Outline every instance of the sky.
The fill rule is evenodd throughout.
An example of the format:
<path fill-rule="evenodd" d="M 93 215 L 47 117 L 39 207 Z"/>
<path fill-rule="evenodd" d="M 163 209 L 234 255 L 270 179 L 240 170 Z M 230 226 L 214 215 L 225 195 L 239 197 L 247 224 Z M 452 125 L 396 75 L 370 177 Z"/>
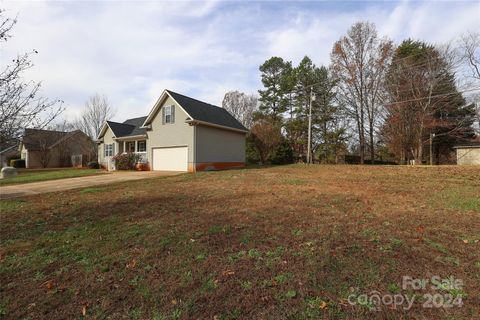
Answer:
<path fill-rule="evenodd" d="M 333 44 L 357 21 L 370 21 L 376 25 L 379 35 L 388 37 L 398 43 L 407 38 L 419 39 L 436 44 L 446 43 L 467 32 L 480 30 L 480 1 L 432 1 L 424 2 L 402 1 L 289 1 L 210 1 L 118 2 L 112 1 L 90 2 L 42 2 L 0 1 L 0 7 L 6 10 L 5 15 L 19 18 L 12 32 L 12 38 L 0 48 L 0 62 L 2 67 L 18 54 L 38 50 L 32 58 L 34 66 L 24 74 L 26 79 L 42 82 L 42 96 L 64 100 L 66 109 L 63 117 L 70 121 L 78 117 L 88 98 L 96 93 L 105 94 L 116 111 L 114 120 L 119 121 L 148 114 L 163 90 L 169 89 L 220 106 L 225 92 L 232 90 L 255 94 L 261 87 L 259 65 L 272 56 L 279 56 L 296 64 L 307 54 L 318 65 L 328 65 Z"/>

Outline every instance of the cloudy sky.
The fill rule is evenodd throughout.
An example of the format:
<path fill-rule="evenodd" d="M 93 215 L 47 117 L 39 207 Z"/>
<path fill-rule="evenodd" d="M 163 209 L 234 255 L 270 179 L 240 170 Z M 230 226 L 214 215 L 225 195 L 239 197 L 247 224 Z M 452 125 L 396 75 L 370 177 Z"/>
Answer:
<path fill-rule="evenodd" d="M 480 0 L 443 2 L 381 1 L 323 2 L 319 1 L 301 2 L 262 1 L 152 2 L 0 2 L 9 17 L 18 15 L 18 23 L 13 31 L 13 37 L 0 50 L 2 65 L 17 54 L 37 49 L 39 53 L 32 58 L 35 65 L 25 76 L 30 79 L 42 82 L 42 95 L 64 100 L 67 108 L 65 117 L 71 119 L 78 115 L 88 97 L 96 92 L 105 94 L 117 111 L 115 120 L 122 121 L 126 118 L 146 115 L 165 87 L 220 106 L 225 91 L 236 90 L 253 93 L 260 88 L 259 65 L 268 58 L 275 55 L 297 63 L 305 55 L 309 55 L 317 65 L 328 64 L 330 51 L 334 42 L 356 21 L 367 20 L 375 23 L 380 35 L 385 35 L 398 42 L 409 37 L 443 44 L 468 31 L 480 30 Z"/>

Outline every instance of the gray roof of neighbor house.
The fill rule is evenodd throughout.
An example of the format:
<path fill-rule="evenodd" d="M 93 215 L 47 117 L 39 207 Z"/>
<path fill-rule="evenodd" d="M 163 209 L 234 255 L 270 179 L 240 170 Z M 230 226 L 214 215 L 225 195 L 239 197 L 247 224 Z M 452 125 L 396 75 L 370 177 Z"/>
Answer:
<path fill-rule="evenodd" d="M 146 118 L 146 116 L 136 118 L 128 119 L 122 123 L 115 122 L 111 121 L 107 121 L 108 125 L 111 129 L 117 138 L 122 137 L 134 136 L 141 135 L 146 135 L 146 128 L 141 128 Z"/>
<path fill-rule="evenodd" d="M 467 140 L 462 141 L 457 143 L 454 147 L 455 148 L 480 148 L 480 136 L 476 136 L 475 138 Z"/>
<path fill-rule="evenodd" d="M 194 119 L 191 120 L 196 120 L 231 128 L 247 131 L 247 129 L 234 117 L 226 110 L 223 108 L 206 103 L 186 96 L 169 90 L 166 90 L 176 102 L 180 104 L 183 109 Z"/>
<path fill-rule="evenodd" d="M 468 148 L 480 148 L 480 143 L 476 142 L 468 142 L 466 143 L 462 143 L 455 146 L 453 148 L 457 149 Z"/>
<path fill-rule="evenodd" d="M 22 143 L 27 150 L 39 150 L 45 147 L 50 148 L 54 146 L 60 142 L 70 138 L 74 135 L 80 133 L 84 133 L 79 130 L 69 132 L 50 130 L 37 129 L 33 129 L 27 128 L 24 132 L 22 139 Z"/>
<path fill-rule="evenodd" d="M 14 142 L 3 142 L 5 143 L 0 143 L 0 154 L 2 154 L 8 152 L 12 150 L 14 150 L 18 151 L 18 142 L 12 143 Z"/>

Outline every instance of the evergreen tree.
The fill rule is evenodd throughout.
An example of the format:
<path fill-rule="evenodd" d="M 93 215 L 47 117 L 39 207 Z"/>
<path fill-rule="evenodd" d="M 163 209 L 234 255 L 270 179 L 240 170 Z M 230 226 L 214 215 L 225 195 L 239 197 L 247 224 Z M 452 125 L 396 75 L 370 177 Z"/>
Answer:
<path fill-rule="evenodd" d="M 291 62 L 284 61 L 281 57 L 272 57 L 263 63 L 259 68 L 261 72 L 261 80 L 265 90 L 259 90 L 260 111 L 267 114 L 277 117 L 283 114 L 287 110 L 288 102 L 287 94 L 289 85 L 288 77 L 290 76 L 292 67 L 291 66 Z"/>

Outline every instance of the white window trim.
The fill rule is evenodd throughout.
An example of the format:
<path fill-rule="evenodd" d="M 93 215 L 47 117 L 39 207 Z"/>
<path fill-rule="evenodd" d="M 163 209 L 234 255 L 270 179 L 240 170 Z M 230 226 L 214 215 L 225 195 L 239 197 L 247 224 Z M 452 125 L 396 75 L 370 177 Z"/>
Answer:
<path fill-rule="evenodd" d="M 135 141 L 127 141 L 126 144 L 127 148 L 126 146 L 126 150 L 123 151 L 125 152 L 129 152 L 133 153 L 136 152 L 135 143 Z M 133 143 L 133 151 L 130 151 L 130 147 Z"/>
<path fill-rule="evenodd" d="M 164 107 L 165 109 L 165 118 L 164 120 L 165 124 L 171 124 L 172 122 L 172 106 L 168 105 L 170 106 L 166 106 Z M 167 116 L 169 117 L 168 120 L 169 119 L 167 122 Z"/>
<path fill-rule="evenodd" d="M 113 144 L 105 144 L 104 147 L 104 155 L 105 157 L 109 157 L 113 156 Z"/>
<path fill-rule="evenodd" d="M 138 152 L 142 152 L 146 152 L 146 140 L 139 140 L 141 141 L 137 141 Z M 140 144 L 143 143 L 144 145 L 144 150 L 142 151 L 140 149 Z"/>

